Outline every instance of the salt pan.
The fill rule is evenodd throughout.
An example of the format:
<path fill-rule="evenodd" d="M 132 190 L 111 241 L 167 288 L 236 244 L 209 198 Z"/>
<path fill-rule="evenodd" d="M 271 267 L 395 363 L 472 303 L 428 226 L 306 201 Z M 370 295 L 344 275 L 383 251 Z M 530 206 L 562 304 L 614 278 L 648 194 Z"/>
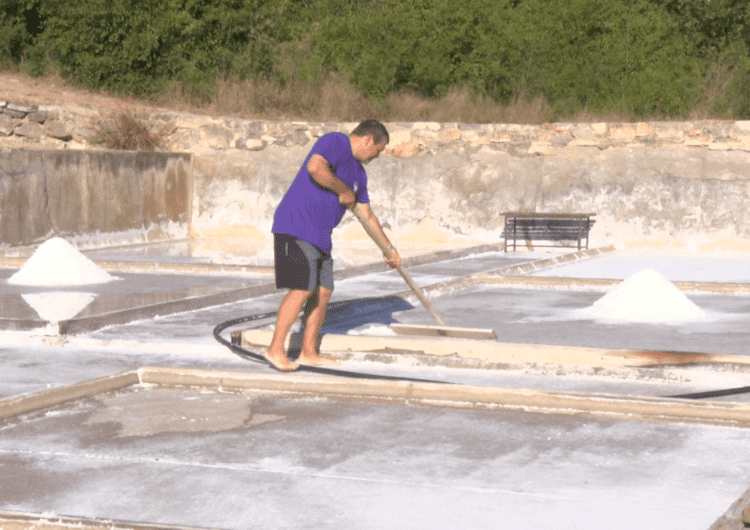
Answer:
<path fill-rule="evenodd" d="M 87 258 L 68 242 L 61 238 L 55 237 L 43 243 L 27 261 L 22 268 L 8 279 L 8 283 L 20 285 L 45 286 L 64 286 L 87 285 L 105 283 L 116 279 Z"/>
<path fill-rule="evenodd" d="M 674 285 L 654 270 L 647 269 L 636 273 L 626 279 L 615 288 L 597 301 L 591 307 L 584 310 L 586 314 L 600 318 L 609 318 L 634 322 L 655 323 L 694 320 L 704 318 L 705 314 L 699 307 L 692 302 Z"/>

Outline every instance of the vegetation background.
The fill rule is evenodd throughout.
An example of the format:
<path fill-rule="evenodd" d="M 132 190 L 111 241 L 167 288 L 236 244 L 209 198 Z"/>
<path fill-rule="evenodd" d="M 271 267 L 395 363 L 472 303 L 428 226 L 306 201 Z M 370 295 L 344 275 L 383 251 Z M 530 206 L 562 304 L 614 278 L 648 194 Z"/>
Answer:
<path fill-rule="evenodd" d="M 0 68 L 34 76 L 60 76 L 75 86 L 147 100 L 169 108 L 250 118 L 354 121 L 371 116 L 386 121 L 500 122 L 607 121 L 687 119 L 750 119 L 750 4 L 745 0 L 421 0 L 45 0 L 0 0 Z"/>

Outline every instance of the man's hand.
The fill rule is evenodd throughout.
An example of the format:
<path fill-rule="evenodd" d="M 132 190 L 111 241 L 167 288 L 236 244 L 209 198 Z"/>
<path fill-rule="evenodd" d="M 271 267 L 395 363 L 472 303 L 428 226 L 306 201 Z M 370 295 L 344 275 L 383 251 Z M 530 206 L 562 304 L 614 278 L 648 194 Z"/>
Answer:
<path fill-rule="evenodd" d="M 314 154 L 308 163 L 307 169 L 314 181 L 324 188 L 337 195 L 341 205 L 350 210 L 356 203 L 356 198 L 352 190 L 332 172 L 331 168 L 327 161 L 320 155 Z"/>
<path fill-rule="evenodd" d="M 401 259 L 398 253 L 395 248 L 391 247 L 390 251 L 392 255 L 390 258 L 384 253 L 384 260 L 392 267 L 396 267 L 401 265 Z"/>
<path fill-rule="evenodd" d="M 347 189 L 347 190 L 340 194 L 339 195 L 339 201 L 341 205 L 350 210 L 356 203 L 356 198 L 353 192 Z"/>

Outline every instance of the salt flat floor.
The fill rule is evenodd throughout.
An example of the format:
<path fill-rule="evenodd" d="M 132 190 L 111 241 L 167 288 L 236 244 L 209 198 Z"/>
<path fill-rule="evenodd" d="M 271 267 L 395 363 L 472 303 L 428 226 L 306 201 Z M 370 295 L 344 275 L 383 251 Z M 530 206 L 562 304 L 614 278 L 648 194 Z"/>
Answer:
<path fill-rule="evenodd" d="M 179 391 L 151 394 L 143 387 L 71 403 L 6 421 L 0 427 L 0 510 L 54 514 L 211 528 L 443 528 L 708 529 L 750 485 L 749 430 L 735 428 L 619 421 L 551 415 L 401 406 L 313 399 L 284 399 Z M 233 318 L 276 310 L 280 292 L 259 298 L 114 326 L 58 341 L 39 332 L 2 332 L 0 398 L 13 397 L 146 365 L 267 373 L 269 368 L 239 358 L 212 339 L 213 326 Z M 435 297 L 434 304 L 450 325 L 495 328 L 501 341 L 620 348 L 644 348 L 746 355 L 749 299 L 737 296 L 690 296 L 710 316 L 702 323 L 662 325 L 599 321 L 577 314 L 605 293 L 483 286 Z M 612 379 L 571 375 L 359 361 L 344 362 L 348 369 L 477 385 L 655 396 L 712 389 L 723 383 L 741 387 L 745 374 L 732 373 L 690 381 Z M 670 280 L 750 282 L 750 274 L 741 275 L 742 259 L 709 267 L 705 256 L 619 256 L 617 252 L 544 272 L 552 276 L 624 278 L 641 269 L 656 268 Z M 417 284 L 424 286 L 459 276 L 547 257 L 551 253 L 511 254 L 496 252 L 409 268 Z M 328 320 L 329 331 L 350 332 L 384 325 L 387 319 L 430 324 L 426 310 L 398 306 L 358 321 L 354 301 Z M 336 282 L 335 301 L 351 301 L 405 291 L 406 286 L 396 273 L 372 273 Z M 224 418 L 241 418 L 219 429 L 189 427 L 198 404 Z M 142 430 L 145 419 L 165 408 L 177 411 L 184 422 L 153 421 L 163 429 Z"/>

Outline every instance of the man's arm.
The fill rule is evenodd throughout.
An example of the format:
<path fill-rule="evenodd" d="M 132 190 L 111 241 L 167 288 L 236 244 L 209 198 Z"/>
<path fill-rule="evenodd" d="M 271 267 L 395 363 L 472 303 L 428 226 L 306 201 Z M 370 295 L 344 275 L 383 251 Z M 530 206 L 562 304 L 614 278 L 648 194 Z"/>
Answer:
<path fill-rule="evenodd" d="M 391 243 L 381 226 L 378 220 L 370 208 L 369 204 L 363 203 L 359 203 L 357 207 L 370 225 L 378 235 L 377 239 L 373 237 L 374 240 L 380 239 L 383 245 L 390 249 L 388 253 L 383 249 L 386 262 L 393 267 L 399 266 L 401 264 L 401 260 L 400 256 L 395 248 Z"/>
<path fill-rule="evenodd" d="M 341 204 L 347 208 L 353 207 L 356 202 L 356 197 L 351 189 L 331 171 L 328 161 L 322 155 L 314 154 L 308 163 L 307 170 L 315 181 L 321 186 L 329 190 L 337 195 Z"/>

